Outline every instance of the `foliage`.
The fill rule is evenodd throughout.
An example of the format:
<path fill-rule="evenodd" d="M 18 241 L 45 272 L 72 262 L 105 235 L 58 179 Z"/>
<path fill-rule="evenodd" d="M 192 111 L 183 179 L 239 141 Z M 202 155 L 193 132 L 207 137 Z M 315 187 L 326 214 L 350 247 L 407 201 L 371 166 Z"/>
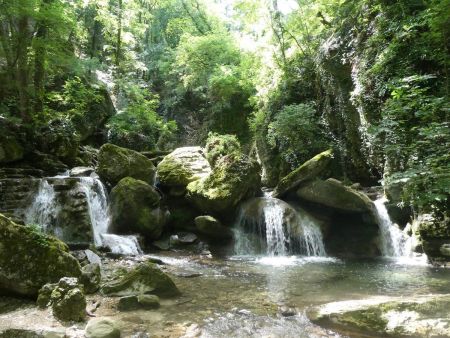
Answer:
<path fill-rule="evenodd" d="M 272 147 L 277 149 L 286 162 L 289 163 L 292 170 L 315 155 L 327 149 L 329 145 L 320 125 L 317 121 L 316 114 L 313 104 L 309 103 L 285 105 L 275 116 L 274 120 L 269 125 L 267 138 L 269 143 Z"/>
<path fill-rule="evenodd" d="M 220 158 L 228 155 L 231 157 L 238 157 L 242 154 L 241 151 L 241 146 L 238 139 L 237 139 L 236 135 L 221 135 L 216 133 L 210 132 L 206 141 L 205 152 L 206 157 L 210 164 L 214 166 Z"/>

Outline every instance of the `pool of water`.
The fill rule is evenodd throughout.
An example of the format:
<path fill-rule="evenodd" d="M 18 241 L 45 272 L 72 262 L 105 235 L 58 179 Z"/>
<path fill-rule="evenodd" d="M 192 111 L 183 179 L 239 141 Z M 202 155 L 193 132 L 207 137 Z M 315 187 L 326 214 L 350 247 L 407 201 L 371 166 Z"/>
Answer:
<path fill-rule="evenodd" d="M 156 311 L 137 311 L 130 313 L 116 314 L 130 333 L 138 329 L 151 331 L 173 323 L 183 323 L 196 327 L 191 336 L 212 337 L 339 337 L 338 333 L 323 329 L 313 324 L 307 319 L 305 312 L 311 307 L 335 301 L 364 299 L 374 296 L 401 296 L 406 298 L 418 295 L 450 293 L 450 270 L 426 265 L 412 265 L 408 262 L 383 259 L 377 260 L 342 260 L 333 258 L 292 256 L 288 257 L 234 256 L 223 258 L 206 258 L 199 256 L 179 256 L 173 254 L 165 256 L 154 256 L 166 262 L 165 269 L 173 278 L 182 293 L 181 297 L 171 300 L 163 300 L 161 308 Z M 287 317 L 282 314 L 286 308 L 292 313 Z"/>

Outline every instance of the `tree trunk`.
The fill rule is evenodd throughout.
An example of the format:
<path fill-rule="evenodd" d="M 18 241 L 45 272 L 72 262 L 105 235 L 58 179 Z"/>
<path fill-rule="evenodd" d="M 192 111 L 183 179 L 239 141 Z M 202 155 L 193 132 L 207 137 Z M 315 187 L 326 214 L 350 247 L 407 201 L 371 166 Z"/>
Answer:
<path fill-rule="evenodd" d="M 28 70 L 28 50 L 29 28 L 28 30 L 29 21 L 28 17 L 24 16 L 19 19 L 18 26 L 18 34 L 17 63 L 17 85 L 19 97 L 19 112 L 22 120 L 26 122 L 30 121 L 29 106 Z"/>

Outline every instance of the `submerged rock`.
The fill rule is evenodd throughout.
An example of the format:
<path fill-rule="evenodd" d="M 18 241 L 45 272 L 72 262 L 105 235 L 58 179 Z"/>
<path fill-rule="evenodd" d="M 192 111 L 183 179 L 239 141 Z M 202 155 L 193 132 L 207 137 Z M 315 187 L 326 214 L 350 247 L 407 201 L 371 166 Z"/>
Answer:
<path fill-rule="evenodd" d="M 327 168 L 331 161 L 333 157 L 333 153 L 331 149 L 318 154 L 311 159 L 304 163 L 299 167 L 286 176 L 282 178 L 276 187 L 273 192 L 273 197 L 281 197 L 287 193 L 296 189 L 302 183 L 315 178 L 319 176 Z"/>
<path fill-rule="evenodd" d="M 199 216 L 195 218 L 195 222 L 196 228 L 200 233 L 208 237 L 215 239 L 230 239 L 233 237 L 233 233 L 231 229 L 226 227 L 222 225 L 220 221 L 213 217 L 205 215 L 206 216 Z"/>
<path fill-rule="evenodd" d="M 53 237 L 42 234 L 38 230 L 28 226 L 24 226 L 16 224 L 1 214 L 0 215 L 0 293 L 12 294 L 17 294 L 25 296 L 37 296 L 39 290 L 44 284 L 57 282 L 63 277 L 79 277 L 81 274 L 81 268 L 76 258 L 69 254 L 67 246 L 59 240 Z"/>
<path fill-rule="evenodd" d="M 125 177 L 113 189 L 111 193 L 111 226 L 112 230 L 122 233 L 139 233 L 150 239 L 155 239 L 159 238 L 161 234 L 169 216 L 166 211 L 159 207 L 160 195 L 153 187 L 143 181 L 129 177 Z"/>
<path fill-rule="evenodd" d="M 157 169 L 159 181 L 161 185 L 171 187 L 186 187 L 189 183 L 202 178 L 206 176 L 212 171 L 209 163 L 205 157 L 201 147 L 181 147 L 183 148 L 178 148 L 169 154 L 158 164 Z"/>
<path fill-rule="evenodd" d="M 193 204 L 203 212 L 212 213 L 225 214 L 235 208 L 242 199 L 254 196 L 260 190 L 260 168 L 258 163 L 244 156 L 237 158 L 233 156 L 225 156 L 220 159 L 210 174 L 202 179 L 190 183 L 187 187 L 188 192 L 187 197 Z"/>
<path fill-rule="evenodd" d="M 87 338 L 121 338 L 121 333 L 114 321 L 108 318 L 94 318 L 89 321 L 85 329 L 85 334 Z"/>
<path fill-rule="evenodd" d="M 120 147 L 110 144 L 105 144 L 100 149 L 98 157 L 98 166 L 97 171 L 100 177 L 113 185 L 117 184 L 122 179 L 126 177 L 131 177 L 138 180 L 141 180 L 152 185 L 154 185 L 156 169 L 153 164 L 148 158 L 136 151 Z"/>
<path fill-rule="evenodd" d="M 367 334 L 394 337 L 450 337 L 450 295 L 439 295 L 437 296 L 422 296 L 405 299 L 382 297 L 373 298 L 364 300 L 344 301 L 326 304 L 310 312 L 309 317 L 313 322 L 322 326 L 348 334 L 362 336 Z"/>
<path fill-rule="evenodd" d="M 301 187 L 297 191 L 297 196 L 305 200 L 326 206 L 327 207 L 344 212 L 372 212 L 373 208 L 371 200 L 364 194 L 344 185 L 338 180 L 330 178 L 326 180 L 315 180 L 308 183 Z"/>
<path fill-rule="evenodd" d="M 103 294 L 114 296 L 122 296 L 142 294 L 155 294 L 162 297 L 172 297 L 180 294 L 179 290 L 169 276 L 159 269 L 155 264 L 148 262 L 138 265 L 124 275 L 102 286 L 101 290 Z"/>

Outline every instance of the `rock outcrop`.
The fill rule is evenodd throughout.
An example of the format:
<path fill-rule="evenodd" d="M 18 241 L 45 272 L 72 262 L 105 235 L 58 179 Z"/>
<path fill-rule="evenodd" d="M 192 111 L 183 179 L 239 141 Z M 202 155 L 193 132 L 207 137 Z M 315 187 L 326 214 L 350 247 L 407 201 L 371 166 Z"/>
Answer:
<path fill-rule="evenodd" d="M 79 277 L 81 274 L 81 269 L 79 263 L 73 256 L 69 254 L 67 246 L 62 242 L 56 238 L 45 235 L 33 228 L 16 224 L 4 216 L 0 214 L 0 293 L 36 297 L 39 290 L 44 284 L 57 282 L 63 277 Z"/>
<path fill-rule="evenodd" d="M 148 158 L 136 151 L 120 147 L 110 144 L 105 144 L 100 149 L 98 156 L 98 166 L 97 171 L 100 177 L 112 185 L 117 184 L 122 179 L 126 177 L 131 177 L 135 179 L 141 180 L 152 185 L 154 185 L 156 169 L 153 164 Z"/>

